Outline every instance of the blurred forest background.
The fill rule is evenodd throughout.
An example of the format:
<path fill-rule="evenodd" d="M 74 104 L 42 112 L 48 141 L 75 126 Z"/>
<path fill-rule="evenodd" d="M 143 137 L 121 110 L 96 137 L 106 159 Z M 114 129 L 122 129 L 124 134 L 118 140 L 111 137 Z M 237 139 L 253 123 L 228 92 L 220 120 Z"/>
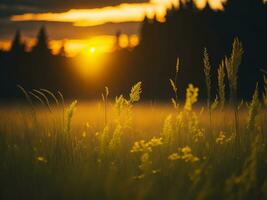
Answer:
<path fill-rule="evenodd" d="M 192 1 L 182 4 L 179 8 L 173 7 L 167 11 L 165 22 L 158 22 L 156 15 L 152 20 L 145 16 L 140 29 L 140 40 L 139 45 L 133 48 L 123 48 L 119 46 L 119 42 L 114 43 L 114 52 L 105 54 L 100 66 L 101 70 L 97 76 L 81 76 L 76 68 L 78 67 L 77 60 L 81 66 L 82 58 L 78 55 L 72 58 L 65 55 L 64 44 L 58 54 L 54 55 L 49 48 L 49 30 L 42 26 L 37 36 L 37 43 L 30 51 L 26 51 L 27 44 L 23 43 L 19 29 L 15 34 L 10 51 L 0 51 L 0 98 L 3 102 L 22 97 L 17 87 L 18 84 L 29 90 L 43 88 L 53 91 L 60 91 L 68 98 L 81 98 L 92 99 L 99 98 L 106 85 L 111 89 L 111 95 L 125 94 L 136 81 L 143 81 L 144 99 L 151 100 L 164 100 L 172 96 L 169 79 L 175 77 L 175 68 L 177 57 L 180 58 L 181 68 L 177 78 L 178 91 L 185 91 L 189 81 L 200 88 L 200 98 L 205 98 L 205 80 L 203 70 L 203 53 L 206 46 L 210 56 L 212 67 L 212 77 L 216 77 L 217 69 L 224 56 L 230 54 L 231 45 L 234 38 L 238 37 L 244 46 L 245 54 L 239 72 L 239 98 L 248 99 L 253 92 L 257 81 L 262 81 L 262 71 L 267 70 L 267 28 L 266 24 L 267 16 L 267 5 L 260 0 L 243 0 L 241 5 L 241 0 L 229 0 L 222 11 L 214 11 L 208 5 L 202 10 L 198 10 Z M 89 59 L 97 59 L 88 57 L 88 61 L 82 64 L 89 68 L 95 63 Z M 119 41 L 121 33 L 117 32 L 117 41 Z M 216 84 L 213 84 L 213 95 L 216 90 Z"/>

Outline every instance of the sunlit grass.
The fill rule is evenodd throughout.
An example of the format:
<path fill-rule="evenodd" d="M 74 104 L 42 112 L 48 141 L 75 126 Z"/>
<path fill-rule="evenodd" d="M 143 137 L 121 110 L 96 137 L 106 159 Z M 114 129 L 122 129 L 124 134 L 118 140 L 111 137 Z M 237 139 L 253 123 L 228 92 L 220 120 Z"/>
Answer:
<path fill-rule="evenodd" d="M 186 96 L 185 101 L 179 101 L 177 97 L 182 91 L 177 91 L 176 78 L 170 82 L 175 96 L 170 101 L 162 104 L 154 104 L 147 102 L 142 102 L 142 83 L 138 82 L 129 91 L 129 95 L 121 95 L 112 100 L 109 96 L 109 90 L 107 86 L 100 102 L 66 102 L 60 92 L 54 93 L 44 89 L 28 91 L 19 86 L 27 101 L 23 104 L 0 105 L 0 163 L 1 185 L 0 189 L 1 199 L 135 199 L 239 199 L 266 199 L 267 195 L 266 128 L 266 92 L 261 99 L 257 84 L 249 102 L 237 99 L 235 95 L 237 83 L 236 68 L 241 58 L 235 53 L 242 51 L 242 45 L 234 46 L 232 54 L 227 63 L 228 77 L 231 81 L 233 99 L 229 102 L 224 96 L 222 68 L 220 68 L 218 84 L 220 99 L 203 103 L 198 101 L 198 96 L 201 92 L 196 85 L 189 84 L 185 92 Z M 179 74 L 179 58 L 177 62 L 176 74 Z M 209 79 L 209 72 L 206 77 Z"/>

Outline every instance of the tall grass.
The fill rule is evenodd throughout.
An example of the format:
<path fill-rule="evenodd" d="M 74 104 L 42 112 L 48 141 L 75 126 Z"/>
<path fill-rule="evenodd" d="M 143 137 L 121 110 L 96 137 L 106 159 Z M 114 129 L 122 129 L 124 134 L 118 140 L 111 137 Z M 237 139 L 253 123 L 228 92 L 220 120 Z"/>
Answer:
<path fill-rule="evenodd" d="M 238 69 L 241 63 L 243 54 L 243 50 L 242 43 L 238 40 L 240 39 L 236 38 L 233 43 L 232 52 L 230 58 L 225 58 L 225 63 L 229 85 L 230 91 L 230 103 L 233 105 L 234 109 L 235 132 L 236 136 L 237 148 L 239 151 L 240 145 L 240 139 L 239 128 L 238 109 L 237 97 L 238 81 Z"/>
<path fill-rule="evenodd" d="M 225 103 L 225 67 L 224 62 L 222 62 L 219 67 L 218 70 L 218 75 L 217 80 L 218 78 L 218 89 L 219 99 L 220 105 L 220 109 L 223 110 Z"/>
<path fill-rule="evenodd" d="M 207 49 L 205 47 L 204 52 L 203 60 L 204 66 L 204 71 L 206 87 L 207 99 L 207 107 L 209 115 L 209 137 L 213 137 L 212 128 L 212 112 L 214 106 L 214 110 L 217 105 L 217 96 L 214 103 L 212 105 L 211 100 L 211 66 L 210 61 Z"/>
<path fill-rule="evenodd" d="M 172 102 L 175 109 L 179 108 L 178 107 L 178 92 L 177 83 L 178 75 L 180 67 L 180 60 L 181 59 L 177 58 L 176 67 L 175 74 L 175 76 L 174 80 L 170 79 L 170 83 L 173 91 L 174 93 L 174 98 L 171 99 Z"/>
<path fill-rule="evenodd" d="M 108 87 L 105 87 L 105 94 L 102 94 L 102 100 L 104 103 L 104 111 L 105 109 L 104 115 L 105 119 L 104 120 L 104 124 L 106 127 L 108 120 L 107 122 L 108 118 L 107 120 L 108 106 L 108 101 L 109 91 Z"/>
<path fill-rule="evenodd" d="M 108 99 L 109 92 L 106 87 L 100 107 L 92 107 L 89 115 L 86 106 L 82 107 L 75 101 L 67 103 L 60 92 L 53 93 L 44 89 L 28 91 L 18 86 L 27 99 L 28 105 L 23 105 L 19 107 L 22 112 L 16 106 L 6 109 L 2 108 L 0 115 L 0 199 L 60 199 L 64 200 L 73 199 L 210 199 L 233 199 L 237 200 L 250 199 L 267 199 L 267 163 L 266 159 L 267 153 L 265 135 L 262 130 L 266 130 L 266 124 L 259 121 L 266 113 L 262 106 L 266 100 L 266 96 L 261 100 L 257 85 L 251 101 L 246 108 L 238 105 L 237 92 L 237 71 L 243 52 L 241 42 L 235 40 L 231 57 L 224 60 L 218 70 L 218 93 L 219 99 L 211 103 L 211 93 L 208 92 L 209 99 L 206 107 L 202 108 L 196 104 L 200 90 L 195 86 L 189 83 L 186 92 L 186 102 L 178 102 L 177 79 L 180 65 L 178 59 L 175 79 L 170 81 L 174 94 L 173 102 L 174 107 L 155 106 L 151 108 L 145 105 L 134 105 L 141 100 L 142 83 L 138 82 L 130 89 L 129 96 L 120 95 L 113 100 Z M 211 76 L 207 51 L 204 55 L 207 92 L 210 87 Z M 224 106 L 226 101 L 225 88 L 225 67 L 231 92 L 230 101 L 232 106 Z M 235 121 L 231 120 L 233 110 Z M 221 109 L 216 109 L 219 102 Z M 208 107 L 209 113 L 203 112 Z M 213 119 L 211 127 L 211 111 Z M 211 131 L 214 137 L 210 137 Z"/>

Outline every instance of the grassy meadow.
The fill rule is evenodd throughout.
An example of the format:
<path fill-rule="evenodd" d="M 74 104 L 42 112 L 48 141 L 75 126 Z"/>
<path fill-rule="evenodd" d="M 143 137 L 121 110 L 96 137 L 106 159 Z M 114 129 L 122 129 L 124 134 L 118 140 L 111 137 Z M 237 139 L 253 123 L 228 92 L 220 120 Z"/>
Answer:
<path fill-rule="evenodd" d="M 211 81 L 210 72 L 211 68 L 207 51 L 204 54 L 204 70 L 207 86 L 207 102 L 198 103 L 198 96 L 200 92 L 196 86 L 189 84 L 186 91 L 177 91 L 176 78 L 170 81 L 170 86 L 173 90 L 173 99 L 163 104 L 153 104 L 142 102 L 142 82 L 134 85 L 127 96 L 120 96 L 113 99 L 109 98 L 109 89 L 106 87 L 100 102 L 65 102 L 63 96 L 59 93 L 53 93 L 43 90 L 26 91 L 19 86 L 27 100 L 27 104 L 0 105 L 0 199 L 56 199 L 69 200 L 130 199 L 138 200 L 149 199 L 241 199 L 267 199 L 267 149 L 266 145 L 267 115 L 265 108 L 267 104 L 266 96 L 259 93 L 257 85 L 251 99 L 247 102 L 237 99 L 237 74 L 243 52 L 241 43 L 236 39 L 233 44 L 232 54 L 222 62 L 218 70 L 218 94 L 214 100 L 211 96 Z M 183 103 L 177 99 L 182 92 L 186 94 L 186 99 Z M 230 96 L 226 98 L 225 92 L 226 83 L 229 84 Z M 180 67 L 178 59 L 176 69 L 177 76 Z M 267 91 L 267 81 L 265 81 L 265 95 Z"/>

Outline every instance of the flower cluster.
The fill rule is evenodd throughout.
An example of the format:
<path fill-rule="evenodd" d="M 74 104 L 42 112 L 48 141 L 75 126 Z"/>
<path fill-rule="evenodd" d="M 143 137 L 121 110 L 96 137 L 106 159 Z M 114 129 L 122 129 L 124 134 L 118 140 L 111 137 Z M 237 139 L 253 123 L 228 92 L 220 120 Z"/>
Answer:
<path fill-rule="evenodd" d="M 43 156 L 37 156 L 36 159 L 39 163 L 40 162 L 47 163 L 47 159 Z"/>
<path fill-rule="evenodd" d="M 146 142 L 143 140 L 136 142 L 134 144 L 130 152 L 132 153 L 141 152 L 152 152 L 152 148 L 158 146 L 162 145 L 163 144 L 162 139 L 163 138 L 159 138 L 153 137 L 150 141 Z"/>
<path fill-rule="evenodd" d="M 186 126 L 188 126 L 188 130 L 193 136 L 193 138 L 194 142 L 198 142 L 204 139 L 204 135 L 205 131 L 204 129 L 199 127 L 199 120 L 198 115 L 194 112 L 189 112 L 191 113 L 187 113 L 187 120 L 186 120 L 188 125 Z"/>
<path fill-rule="evenodd" d="M 138 166 L 142 173 L 140 176 L 136 177 L 137 179 L 144 178 L 146 174 L 147 175 L 153 173 L 151 174 L 155 174 L 159 171 L 154 169 L 153 168 L 152 155 L 152 151 L 154 147 L 160 146 L 163 144 L 162 139 L 163 138 L 159 138 L 153 137 L 152 139 L 147 142 L 146 142 L 143 140 L 134 143 L 134 144 L 130 152 L 133 153 L 141 152 L 139 153 L 141 153 L 140 162 L 141 162 L 139 166 Z"/>
<path fill-rule="evenodd" d="M 196 128 L 194 132 L 193 138 L 194 142 L 199 142 L 199 141 L 204 139 L 204 135 L 205 131 L 203 128 Z"/>
<path fill-rule="evenodd" d="M 184 146 L 186 147 L 180 148 L 178 149 L 179 153 L 174 153 L 169 156 L 168 159 L 172 161 L 179 160 L 184 160 L 186 162 L 193 162 L 191 163 L 199 161 L 199 158 L 198 157 L 193 155 L 192 152 L 191 148 L 188 146 Z"/>
<path fill-rule="evenodd" d="M 128 100 L 132 103 L 137 102 L 140 100 L 140 96 L 142 92 L 141 84 L 143 83 L 139 82 L 133 86 L 131 90 L 130 96 L 130 100 Z"/>
<path fill-rule="evenodd" d="M 198 93 L 199 89 L 198 88 L 193 86 L 193 84 L 189 84 L 189 85 L 186 91 L 186 100 L 184 108 L 187 111 L 191 111 L 192 109 L 192 105 L 197 102 Z"/>
<path fill-rule="evenodd" d="M 219 134 L 219 135 L 216 139 L 216 143 L 222 145 L 222 144 L 230 142 L 232 139 L 232 137 L 226 138 L 226 136 L 224 132 L 222 130 Z"/>

